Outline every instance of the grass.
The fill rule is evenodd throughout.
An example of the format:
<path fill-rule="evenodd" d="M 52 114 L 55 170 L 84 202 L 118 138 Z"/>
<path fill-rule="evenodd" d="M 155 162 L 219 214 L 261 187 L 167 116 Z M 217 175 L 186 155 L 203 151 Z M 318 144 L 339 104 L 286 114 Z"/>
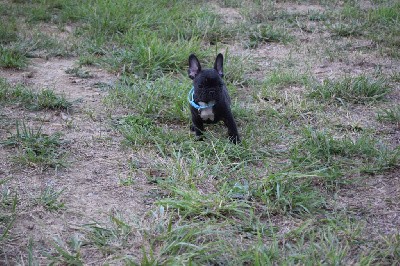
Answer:
<path fill-rule="evenodd" d="M 278 69 L 270 72 L 266 78 L 263 83 L 263 86 L 269 89 L 274 88 L 282 88 L 290 86 L 303 86 L 309 83 L 309 78 L 310 77 L 305 74 L 300 74 L 293 71 L 282 69 Z"/>
<path fill-rule="evenodd" d="M 18 164 L 25 165 L 43 170 L 49 167 L 56 168 L 66 166 L 65 157 L 65 152 L 62 148 L 61 134 L 57 133 L 49 135 L 43 133 L 41 128 L 35 130 L 27 126 L 23 121 L 21 126 L 18 122 L 16 125 L 16 133 L 1 142 L 2 145 L 12 147 L 17 149 L 17 155 L 13 156 L 13 160 Z"/>
<path fill-rule="evenodd" d="M 265 43 L 275 42 L 280 43 L 286 43 L 290 41 L 292 39 L 288 32 L 283 28 L 279 28 L 269 25 L 258 25 L 257 28 L 252 31 L 249 32 L 251 32 L 249 36 L 249 42 L 248 46 L 251 48 L 257 48 L 260 44 Z"/>
<path fill-rule="evenodd" d="M 1 191 L 0 206 L 1 213 L 0 218 L 0 243 L 3 244 L 7 241 L 10 231 L 14 224 L 16 217 L 17 213 L 18 199 L 18 194 L 14 191 L 13 191 L 6 185 L 9 180 L 5 178 L 0 180 Z"/>
<path fill-rule="evenodd" d="M 65 73 L 76 76 L 76 77 L 83 78 L 93 78 L 94 76 L 87 70 L 85 70 L 79 67 L 74 67 L 76 68 L 70 68 L 65 71 Z"/>
<path fill-rule="evenodd" d="M 186 103 L 187 94 L 190 89 L 190 84 L 188 81 L 178 83 L 173 79 L 167 77 L 156 80 L 154 82 L 138 79 L 135 76 L 123 78 L 122 81 L 110 92 L 109 101 L 111 103 L 117 103 L 127 107 L 128 108 L 134 108 L 138 115 L 146 117 L 150 119 L 158 118 L 162 121 L 187 121 L 187 113 L 188 107 Z M 148 121 L 143 123 L 147 124 L 152 122 Z"/>
<path fill-rule="evenodd" d="M 377 113 L 377 117 L 378 121 L 384 122 L 388 122 L 396 124 L 400 123 L 400 106 L 398 105 L 391 108 L 384 109 L 380 111 Z"/>
<path fill-rule="evenodd" d="M 61 128 L 65 133 L 44 134 L 56 125 L 51 121 L 38 127 L 43 115 L 69 111 L 73 104 L 47 87 L 37 91 L 22 85 L 13 85 L 0 78 L 0 131 L 2 150 L 11 160 L 3 163 L 7 179 L 0 179 L 0 263 L 66 265 L 102 264 L 107 265 L 319 265 L 399 265 L 399 235 L 395 232 L 396 222 L 390 223 L 398 198 L 389 192 L 397 189 L 394 177 L 398 170 L 400 152 L 395 134 L 399 121 L 399 109 L 395 103 L 399 80 L 395 67 L 398 62 L 399 5 L 393 1 L 371 1 L 370 6 L 362 6 L 356 1 L 333 3 L 322 1 L 312 3 L 238 0 L 208 2 L 174 1 L 109 1 L 54 0 L 50 1 L 8 1 L 0 4 L 0 67 L 17 76 L 34 62 L 30 57 L 41 57 L 53 61 L 73 55 L 79 66 L 65 70 L 66 74 L 80 78 L 104 96 L 103 103 L 88 108 L 83 101 L 71 116 L 75 125 Z M 203 141 L 198 141 L 190 132 L 190 114 L 187 96 L 192 84 L 186 73 L 188 55 L 195 52 L 204 67 L 211 68 L 218 52 L 224 53 L 224 76 L 232 101 L 232 110 L 243 140 L 239 146 L 229 142 L 223 123 L 207 126 Z M 85 64 L 105 69 L 115 74 L 117 81 L 111 86 L 84 69 Z M 90 177 L 80 178 L 79 190 L 65 180 L 78 170 L 96 178 L 96 184 L 87 181 Z M 74 136 L 71 155 L 73 171 L 63 170 L 67 163 L 66 143 Z M 21 227 L 34 218 L 32 236 L 21 235 Z M 76 160 L 95 157 L 85 169 Z M 93 133 L 101 126 L 101 142 Z M 61 187 L 47 185 L 54 179 Z M 101 207 L 91 208 L 91 200 Z M 47 237 L 57 230 L 57 238 Z M 15 122 L 22 115 L 25 122 Z M 111 196 L 119 201 L 107 202 Z M 234 13 L 234 20 L 225 20 Z"/>
<path fill-rule="evenodd" d="M 38 92 L 32 90 L 21 85 L 17 85 L 13 86 L 8 83 L 5 79 L 0 79 L 0 101 L 6 103 L 18 103 L 24 107 L 28 109 L 35 110 L 67 110 L 73 105 L 68 101 L 66 100 L 64 96 L 59 96 L 55 94 L 53 90 L 47 89 L 43 89 Z"/>
<path fill-rule="evenodd" d="M 21 51 L 14 48 L 8 48 L 1 46 L 0 47 L 0 67 L 21 69 L 27 66 L 28 60 L 25 54 L 26 53 L 21 52 Z"/>
<path fill-rule="evenodd" d="M 65 206 L 65 204 L 59 200 L 60 195 L 62 194 L 64 190 L 60 190 L 58 191 L 51 187 L 46 187 L 41 193 L 35 202 L 39 205 L 43 206 L 46 210 L 51 211 L 57 211 L 63 209 Z"/>
<path fill-rule="evenodd" d="M 348 170 L 353 171 L 376 172 L 392 168 L 398 166 L 399 157 L 399 153 L 398 149 L 392 149 L 378 142 L 374 137 L 364 133 L 354 140 L 348 136 L 337 138 L 333 137 L 330 133 L 322 131 L 317 131 L 307 128 L 304 132 L 303 140 L 296 146 L 292 149 L 292 161 L 294 165 L 304 167 L 304 163 L 308 164 L 313 167 L 336 167 L 340 166 L 343 170 L 347 168 Z M 300 149 L 306 152 L 299 154 Z"/>
<path fill-rule="evenodd" d="M 333 80 L 325 79 L 322 84 L 319 84 L 312 87 L 309 93 L 309 97 L 318 98 L 327 101 L 335 101 L 343 104 L 348 103 L 365 104 L 385 99 L 385 97 L 391 90 L 389 86 L 382 80 L 373 80 L 363 75 L 356 77 L 346 77 L 340 80 Z"/>

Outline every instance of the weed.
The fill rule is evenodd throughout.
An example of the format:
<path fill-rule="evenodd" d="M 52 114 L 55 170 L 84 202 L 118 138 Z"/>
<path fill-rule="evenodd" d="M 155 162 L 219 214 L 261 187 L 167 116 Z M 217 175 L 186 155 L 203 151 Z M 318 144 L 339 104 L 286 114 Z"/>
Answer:
<path fill-rule="evenodd" d="M 54 91 L 47 89 L 42 89 L 36 96 L 36 101 L 37 101 L 36 105 L 36 109 L 61 110 L 68 110 L 71 106 L 72 104 L 66 100 L 64 96 L 59 96 L 54 93 Z"/>
<path fill-rule="evenodd" d="M 31 266 L 35 266 L 40 265 L 35 257 L 34 250 L 33 251 L 34 245 L 33 240 L 34 239 L 30 238 L 28 244 L 27 251 L 28 253 L 27 264 Z"/>

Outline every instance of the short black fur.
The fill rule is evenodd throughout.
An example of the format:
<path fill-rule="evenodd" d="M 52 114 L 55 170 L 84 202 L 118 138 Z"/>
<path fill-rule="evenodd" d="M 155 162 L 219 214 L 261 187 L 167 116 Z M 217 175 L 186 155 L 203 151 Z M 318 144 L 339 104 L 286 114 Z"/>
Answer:
<path fill-rule="evenodd" d="M 236 144 L 240 142 L 240 139 L 235 121 L 232 114 L 230 106 L 231 102 L 227 89 L 223 80 L 223 56 L 221 53 L 217 55 L 213 69 L 202 69 L 197 57 L 192 53 L 189 57 L 189 64 L 188 75 L 193 80 L 194 94 L 194 101 L 198 104 L 202 103 L 205 104 L 214 103 L 214 105 L 207 110 L 201 109 L 199 110 L 191 106 L 192 122 L 193 123 L 192 128 L 195 132 L 197 137 L 200 139 L 204 130 L 204 124 L 215 123 L 222 120 L 227 127 L 230 141 Z"/>

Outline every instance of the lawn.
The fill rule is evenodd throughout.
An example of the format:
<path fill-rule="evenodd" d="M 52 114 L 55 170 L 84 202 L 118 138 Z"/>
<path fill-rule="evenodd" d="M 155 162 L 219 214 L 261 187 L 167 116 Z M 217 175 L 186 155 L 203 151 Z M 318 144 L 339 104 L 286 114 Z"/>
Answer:
<path fill-rule="evenodd" d="M 214 1 L 60 0 L 26 1 L 0 1 L 0 264 L 11 265 L 400 265 L 400 4 L 393 0 L 349 1 L 302 1 L 218 0 Z M 206 127 L 204 140 L 199 142 L 190 130 L 190 111 L 187 96 L 192 85 L 187 73 L 190 53 L 196 54 L 204 67 L 212 67 L 217 53 L 224 54 L 224 79 L 232 99 L 232 109 L 242 141 L 238 146 L 230 143 L 223 123 Z"/>

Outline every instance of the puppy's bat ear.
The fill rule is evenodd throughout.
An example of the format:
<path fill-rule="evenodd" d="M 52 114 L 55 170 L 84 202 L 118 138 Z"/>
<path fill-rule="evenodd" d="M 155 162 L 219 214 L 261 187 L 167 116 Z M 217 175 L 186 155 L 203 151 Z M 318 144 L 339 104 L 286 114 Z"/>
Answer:
<path fill-rule="evenodd" d="M 224 76 L 223 69 L 223 55 L 220 53 L 219 53 L 216 58 L 214 65 L 214 68 L 218 73 L 222 78 Z"/>
<path fill-rule="evenodd" d="M 194 54 L 191 54 L 189 57 L 189 65 L 188 74 L 191 79 L 193 79 L 199 74 L 201 70 L 201 66 L 197 58 Z"/>

